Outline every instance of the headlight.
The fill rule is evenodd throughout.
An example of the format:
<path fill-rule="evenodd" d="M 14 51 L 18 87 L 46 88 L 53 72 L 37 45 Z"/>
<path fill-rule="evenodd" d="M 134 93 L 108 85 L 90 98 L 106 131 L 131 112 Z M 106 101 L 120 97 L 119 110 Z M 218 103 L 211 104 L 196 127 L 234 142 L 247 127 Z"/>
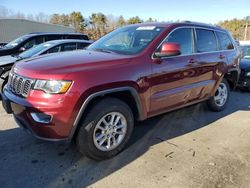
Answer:
<path fill-rule="evenodd" d="M 248 72 L 247 71 L 246 76 L 250 77 L 250 72 Z"/>
<path fill-rule="evenodd" d="M 69 88 L 72 82 L 70 81 L 65 81 L 49 80 L 37 80 L 34 87 L 35 90 L 41 90 L 47 93 L 52 94 L 62 94 L 66 92 Z"/>

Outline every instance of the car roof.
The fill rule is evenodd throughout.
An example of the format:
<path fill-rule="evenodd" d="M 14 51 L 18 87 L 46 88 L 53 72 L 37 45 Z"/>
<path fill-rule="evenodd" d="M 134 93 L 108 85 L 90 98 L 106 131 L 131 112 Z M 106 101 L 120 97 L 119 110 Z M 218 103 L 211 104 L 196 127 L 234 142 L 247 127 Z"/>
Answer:
<path fill-rule="evenodd" d="M 87 34 L 79 33 L 73 33 L 69 32 L 71 33 L 63 32 L 34 32 L 26 34 L 29 35 L 85 35 Z"/>
<path fill-rule="evenodd" d="M 219 26 L 203 23 L 198 22 L 184 21 L 182 22 L 156 22 L 148 23 L 144 23 L 129 25 L 130 26 L 139 26 L 137 27 L 144 26 L 150 26 L 163 27 L 167 28 L 170 27 L 186 26 L 195 27 L 204 27 L 210 29 L 225 31 L 228 31 L 224 29 Z"/>
<path fill-rule="evenodd" d="M 72 42 L 83 43 L 90 43 L 94 42 L 90 40 L 86 40 L 74 39 L 62 39 L 58 40 L 54 40 L 48 41 L 44 43 L 41 44 L 46 44 L 50 43 L 51 44 L 52 43 L 56 45 L 66 43 Z"/>

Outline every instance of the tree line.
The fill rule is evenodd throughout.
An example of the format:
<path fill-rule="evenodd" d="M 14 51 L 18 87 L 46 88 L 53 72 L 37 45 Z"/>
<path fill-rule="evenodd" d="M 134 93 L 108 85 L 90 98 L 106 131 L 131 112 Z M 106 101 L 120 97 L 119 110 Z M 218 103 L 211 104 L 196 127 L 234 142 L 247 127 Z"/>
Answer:
<path fill-rule="evenodd" d="M 115 29 L 115 28 L 123 26 L 127 24 L 133 24 L 147 22 L 157 22 L 157 20 L 150 18 L 145 21 L 138 16 L 132 17 L 126 20 L 123 16 L 115 17 L 111 18 L 110 16 L 107 16 L 102 13 L 94 13 L 88 18 L 84 18 L 80 12 L 73 12 L 69 15 L 61 14 L 54 14 L 51 16 L 50 23 L 54 24 L 58 24 L 66 26 L 70 26 L 76 29 L 77 32 L 84 32 L 90 36 L 94 40 L 98 39 L 105 34 Z M 236 19 L 222 21 L 214 25 L 217 25 L 230 31 L 235 39 L 242 40 L 246 39 L 250 40 L 250 16 L 242 19 Z M 247 26 L 247 31 L 246 29 Z"/>
<path fill-rule="evenodd" d="M 146 20 L 141 19 L 139 16 L 136 16 L 126 19 L 122 16 L 117 17 L 110 15 L 106 15 L 102 13 L 93 13 L 88 17 L 84 17 L 81 12 L 77 11 L 72 12 L 69 14 L 59 14 L 47 15 L 43 13 L 39 13 L 35 15 L 30 14 L 28 15 L 18 12 L 17 13 L 2 6 L 0 6 L 0 18 L 11 18 L 26 19 L 34 21 L 42 22 L 61 25 L 70 27 L 74 28 L 78 32 L 87 33 L 91 39 L 95 40 L 118 27 L 120 27 L 129 24 L 133 24 L 147 22 L 157 22 L 157 19 L 149 18 Z M 236 19 L 222 21 L 214 25 L 217 25 L 230 31 L 235 39 L 240 40 L 244 40 L 246 35 L 246 39 L 250 40 L 250 15 L 242 19 Z M 172 22 L 171 20 L 166 22 Z"/>
<path fill-rule="evenodd" d="M 157 20 L 155 19 L 149 18 L 149 19 L 145 21 L 138 16 L 132 17 L 126 20 L 123 16 L 115 17 L 111 15 L 106 15 L 102 13 L 95 13 L 91 14 L 88 18 L 84 18 L 81 12 L 75 12 L 75 11 L 69 14 L 53 14 L 49 22 L 52 24 L 57 24 L 65 26 L 73 27 L 78 32 L 82 32 L 88 34 L 91 39 L 95 40 L 115 29 L 115 28 L 123 26 L 127 24 L 133 24 L 147 22 L 157 22 Z"/>

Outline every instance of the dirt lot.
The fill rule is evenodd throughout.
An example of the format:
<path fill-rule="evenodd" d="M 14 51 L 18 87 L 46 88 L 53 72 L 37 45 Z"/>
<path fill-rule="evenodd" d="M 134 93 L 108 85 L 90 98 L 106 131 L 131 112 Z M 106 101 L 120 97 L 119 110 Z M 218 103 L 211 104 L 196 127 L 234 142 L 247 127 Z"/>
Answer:
<path fill-rule="evenodd" d="M 218 113 L 209 112 L 204 104 L 200 104 L 180 110 L 162 115 L 137 124 L 132 140 L 126 150 L 118 156 L 110 160 L 99 162 L 92 161 L 76 152 L 75 147 L 57 143 L 46 143 L 35 139 L 16 126 L 11 116 L 4 113 L 0 106 L 0 187 L 117 187 L 210 187 L 249 187 L 250 181 L 250 93 L 233 92 L 228 107 L 225 111 Z"/>

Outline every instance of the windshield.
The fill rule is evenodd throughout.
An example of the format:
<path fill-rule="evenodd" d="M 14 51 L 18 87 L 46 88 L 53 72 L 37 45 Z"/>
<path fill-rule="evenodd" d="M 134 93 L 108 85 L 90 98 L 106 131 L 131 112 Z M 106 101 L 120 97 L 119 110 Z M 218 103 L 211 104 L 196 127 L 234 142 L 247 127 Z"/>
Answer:
<path fill-rule="evenodd" d="M 149 26 L 128 26 L 130 27 L 126 27 L 118 29 L 108 34 L 97 41 L 88 47 L 87 50 L 91 50 L 107 52 L 114 52 L 119 54 L 130 55 L 136 54 L 142 51 L 161 33 L 164 28 L 163 27 Z"/>
<path fill-rule="evenodd" d="M 242 52 L 242 59 L 250 59 L 250 45 L 243 45 L 245 46 L 241 46 Z"/>
<path fill-rule="evenodd" d="M 3 47 L 4 48 L 13 48 L 18 45 L 22 42 L 28 38 L 30 37 L 26 35 L 21 37 L 20 37 L 10 42 Z"/>
<path fill-rule="evenodd" d="M 20 54 L 19 53 L 19 57 L 24 58 L 29 58 L 36 54 L 49 48 L 54 44 L 52 43 L 42 43 L 44 44 L 37 45 L 37 46 L 26 51 Z"/>

